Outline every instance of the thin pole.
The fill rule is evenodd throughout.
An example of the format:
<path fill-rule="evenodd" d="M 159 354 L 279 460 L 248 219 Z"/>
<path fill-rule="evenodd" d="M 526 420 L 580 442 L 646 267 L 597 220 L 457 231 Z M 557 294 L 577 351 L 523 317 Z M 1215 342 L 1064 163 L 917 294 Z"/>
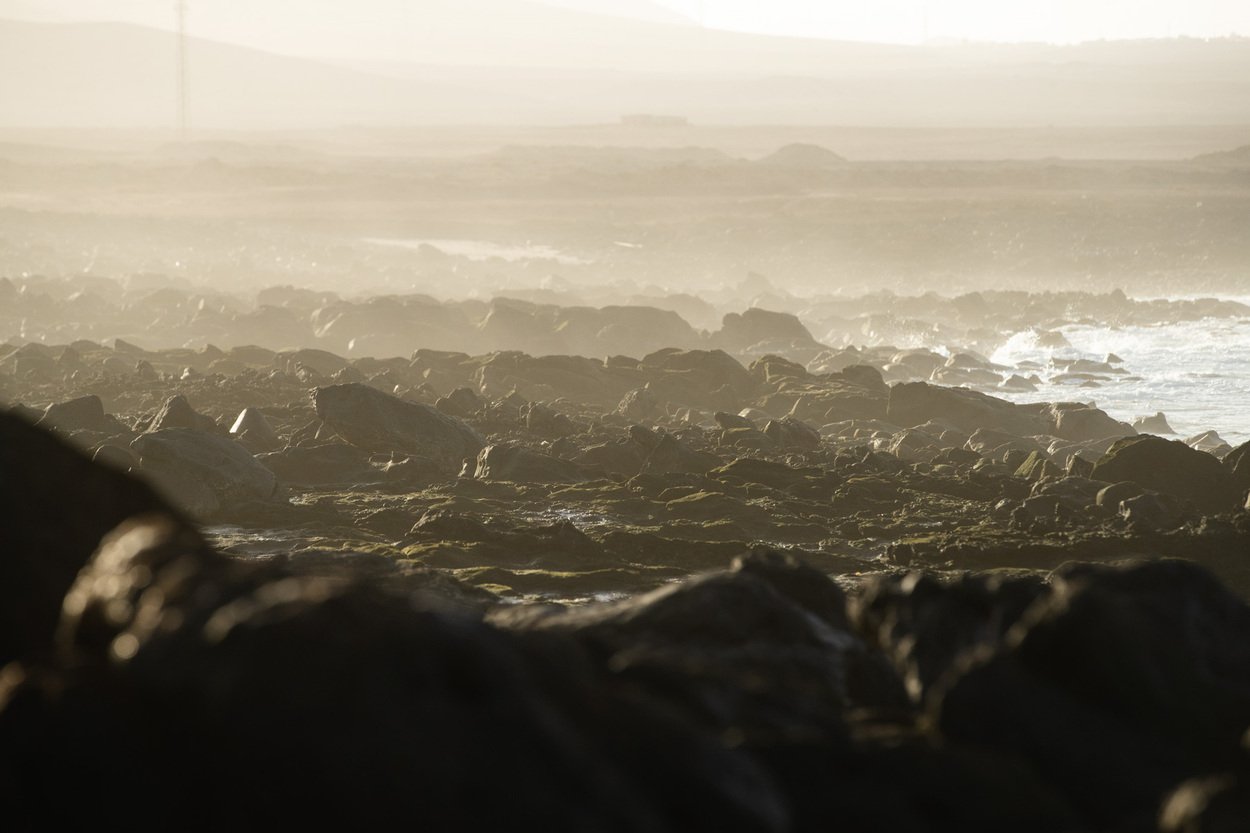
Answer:
<path fill-rule="evenodd" d="M 187 65 L 187 33 L 186 29 L 187 15 L 187 5 L 186 0 L 178 0 L 176 5 L 178 29 L 177 58 L 178 123 L 180 137 L 184 142 L 188 137 L 189 120 L 188 116 Z"/>

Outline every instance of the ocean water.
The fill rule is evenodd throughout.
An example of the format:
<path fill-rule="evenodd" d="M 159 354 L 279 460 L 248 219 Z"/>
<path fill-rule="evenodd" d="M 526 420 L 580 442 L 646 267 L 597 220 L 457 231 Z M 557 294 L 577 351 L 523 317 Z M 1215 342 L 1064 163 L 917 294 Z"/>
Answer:
<path fill-rule="evenodd" d="M 1085 388 L 1073 383 L 1051 383 L 1050 378 L 1062 372 L 1049 367 L 1037 372 L 1044 382 L 1035 393 L 994 394 L 1018 402 L 1049 401 L 1090 401 L 1114 417 L 1127 421 L 1162 411 L 1177 434 L 1184 438 L 1214 429 L 1233 446 L 1250 439 L 1250 318 L 1221 318 L 1169 324 L 1115 328 L 1072 325 L 1060 329 L 1072 346 L 1053 350 L 1038 346 L 1036 332 L 1017 333 L 990 357 L 994 362 L 1013 366 L 1025 360 L 1047 364 L 1053 358 L 1088 358 L 1102 361 L 1110 352 L 1120 357 L 1128 376 L 1112 377 L 1095 388 Z"/>

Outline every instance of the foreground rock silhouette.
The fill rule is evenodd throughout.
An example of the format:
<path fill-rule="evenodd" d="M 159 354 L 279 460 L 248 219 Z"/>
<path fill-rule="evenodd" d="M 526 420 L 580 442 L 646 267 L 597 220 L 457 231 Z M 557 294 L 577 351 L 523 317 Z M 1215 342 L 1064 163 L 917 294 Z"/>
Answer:
<path fill-rule="evenodd" d="M 6 665 L 0 672 L 0 794 L 9 830 L 103 827 L 261 830 L 313 826 L 491 829 L 535 825 L 554 830 L 714 830 L 1019 831 L 1236 829 L 1250 763 L 1243 741 L 1250 718 L 1250 608 L 1200 567 L 1184 561 L 1065 567 L 1045 580 L 897 573 L 848 592 L 794 557 L 761 548 L 724 569 L 633 598 L 582 607 L 494 606 L 432 573 L 402 582 L 289 561 L 250 561 L 220 555 L 145 486 L 99 465 L 17 417 L 0 416 L 4 523 L 0 593 Z"/>

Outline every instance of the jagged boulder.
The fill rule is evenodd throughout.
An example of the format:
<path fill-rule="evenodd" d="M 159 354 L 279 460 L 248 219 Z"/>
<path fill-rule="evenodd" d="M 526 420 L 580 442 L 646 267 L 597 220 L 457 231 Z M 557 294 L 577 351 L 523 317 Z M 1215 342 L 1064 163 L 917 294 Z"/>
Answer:
<path fill-rule="evenodd" d="M 575 483 L 584 482 L 591 479 L 578 464 L 557 458 L 550 455 L 517 446 L 502 444 L 487 445 L 478 455 L 473 477 L 480 480 L 499 480 L 523 483 Z"/>
<path fill-rule="evenodd" d="M 210 417 L 196 412 L 185 397 L 180 394 L 167 399 L 156 413 L 147 429 L 152 432 L 168 429 L 183 429 L 210 432 L 215 432 L 217 428 L 216 422 Z"/>
<path fill-rule="evenodd" d="M 389 452 L 398 451 L 429 457 L 449 465 L 457 465 L 467 458 L 474 457 L 485 444 L 480 434 L 462 421 L 423 404 L 405 401 L 362 384 L 356 383 L 317 388 L 314 392 L 313 399 L 318 416 L 348 442 L 369 451 Z"/>
<path fill-rule="evenodd" d="M 205 519 L 215 517 L 222 510 L 249 503 L 269 501 L 274 495 L 278 482 L 273 472 L 258 462 L 246 448 L 227 437 L 180 428 L 163 430 L 142 435 L 131 444 L 131 449 L 139 458 L 138 472 L 172 503 L 196 518 Z"/>

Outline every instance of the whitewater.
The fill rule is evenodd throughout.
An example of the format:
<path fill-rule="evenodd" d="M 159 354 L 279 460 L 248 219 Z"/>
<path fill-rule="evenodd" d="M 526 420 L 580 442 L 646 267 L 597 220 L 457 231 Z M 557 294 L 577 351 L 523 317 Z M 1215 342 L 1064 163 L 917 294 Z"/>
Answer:
<path fill-rule="evenodd" d="M 1046 381 L 1053 373 L 1039 372 L 1042 382 L 1036 392 L 994 394 L 1016 402 L 1057 401 L 1089 402 L 1122 421 L 1162 412 L 1182 439 L 1212 429 L 1234 446 L 1250 439 L 1250 317 L 1234 318 L 1209 318 L 1195 321 L 1144 326 L 1109 327 L 1075 324 L 1059 328 L 1070 346 L 1050 348 L 1039 345 L 1036 332 L 1021 332 L 1013 336 L 989 357 L 998 364 L 1014 366 L 1026 361 L 1047 365 L 1053 359 L 1085 358 L 1101 361 L 1111 353 L 1120 358 L 1127 374 L 1098 381 L 1098 387 L 1082 387 L 1079 383 Z"/>

